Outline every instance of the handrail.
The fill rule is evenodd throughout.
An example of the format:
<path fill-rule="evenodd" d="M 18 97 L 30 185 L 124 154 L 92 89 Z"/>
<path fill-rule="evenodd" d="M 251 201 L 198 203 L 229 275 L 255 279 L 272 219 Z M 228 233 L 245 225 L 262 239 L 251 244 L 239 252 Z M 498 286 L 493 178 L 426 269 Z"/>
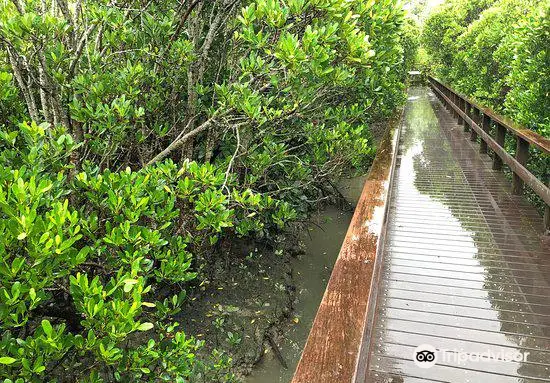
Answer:
<path fill-rule="evenodd" d="M 305 383 L 364 382 L 366 377 L 370 334 L 381 266 L 381 255 L 386 228 L 391 182 L 396 164 L 399 135 L 399 127 L 389 127 L 379 146 L 354 214 L 308 337 L 308 339 L 291 383 Z"/>
<path fill-rule="evenodd" d="M 501 115 L 497 113 L 490 108 L 483 106 L 461 93 L 457 92 L 436 78 L 428 75 L 429 80 L 436 82 L 446 89 L 449 90 L 488 117 L 496 123 L 502 126 L 515 135 L 520 137 L 538 149 L 550 155 L 550 139 L 546 138 L 531 130 L 527 129 L 509 118 Z"/>
<path fill-rule="evenodd" d="M 550 140 L 530 130 L 524 128 L 516 123 L 473 101 L 467 97 L 457 92 L 436 78 L 428 76 L 430 84 L 438 97 L 443 101 L 467 132 L 471 127 L 470 139 L 475 142 L 479 136 L 481 140 L 480 151 L 486 153 L 489 146 L 495 154 L 493 161 L 493 170 L 501 170 L 504 162 L 513 171 L 512 192 L 517 195 L 523 194 L 524 184 L 530 187 L 546 204 L 544 223 L 546 229 L 550 231 L 550 188 L 529 171 L 526 167 L 529 154 L 529 148 L 531 144 L 544 153 L 550 154 Z M 515 158 L 505 151 L 505 137 L 507 131 L 512 133 L 516 139 L 516 153 Z M 494 139 L 490 134 L 490 129 L 492 124 L 496 126 L 496 135 Z"/>

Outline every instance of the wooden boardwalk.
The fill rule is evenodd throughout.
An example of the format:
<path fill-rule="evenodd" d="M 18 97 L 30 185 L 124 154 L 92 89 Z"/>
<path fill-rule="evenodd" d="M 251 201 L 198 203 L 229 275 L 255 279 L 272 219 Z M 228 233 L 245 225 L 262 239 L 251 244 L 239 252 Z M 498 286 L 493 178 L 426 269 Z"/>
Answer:
<path fill-rule="evenodd" d="M 502 173 L 491 170 L 492 162 L 488 156 L 479 154 L 478 146 L 432 94 L 424 88 L 411 90 L 406 112 L 390 205 L 390 212 L 369 362 L 369 375 L 372 382 L 535 382 L 550 381 L 550 253 L 541 246 L 542 219 L 536 210 L 522 197 L 510 194 L 510 183 Z M 438 350 L 436 366 L 421 369 L 413 360 L 415 348 L 422 344 L 432 345 Z M 521 356 L 528 351 L 525 361 L 499 361 L 488 358 L 458 362 L 458 351 L 472 354 L 492 352 L 497 358 L 498 352 Z M 443 349 L 450 350 L 443 356 Z"/>
<path fill-rule="evenodd" d="M 493 160 L 480 150 L 475 135 L 457 124 L 457 113 L 448 112 L 428 87 L 410 89 L 401 130 L 388 136 L 379 162 L 375 162 L 372 183 L 367 182 L 326 291 L 293 381 L 297 383 L 359 382 L 372 383 L 462 382 L 507 383 L 550 382 L 550 251 L 541 241 L 545 229 L 542 217 L 524 197 L 510 193 L 511 184 L 502 172 L 493 170 Z M 415 361 L 418 351 L 434 351 L 435 363 Z M 549 143 L 541 139 L 546 149 Z M 521 186 L 519 178 L 513 183 Z"/>

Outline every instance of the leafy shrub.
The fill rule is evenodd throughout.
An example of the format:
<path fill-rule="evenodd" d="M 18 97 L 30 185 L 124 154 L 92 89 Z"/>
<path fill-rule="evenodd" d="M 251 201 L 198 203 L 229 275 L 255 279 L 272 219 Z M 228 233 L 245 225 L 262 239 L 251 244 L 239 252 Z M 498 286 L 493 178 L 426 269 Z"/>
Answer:
<path fill-rule="evenodd" d="M 203 250 L 216 241 L 222 229 L 232 227 L 239 236 L 263 230 L 266 224 L 282 224 L 293 216 L 285 204 L 247 190 L 239 193 L 229 181 L 229 195 L 222 194 L 225 175 L 210 165 L 187 162 L 180 168 L 170 161 L 135 172 L 127 169 L 118 173 L 86 169 L 69 180 L 61 161 L 51 162 L 51 158 L 70 156 L 70 135 L 51 136 L 47 132 L 48 126 L 21 124 L 9 143 L 20 157 L 16 162 L 11 155 L 2 156 L 0 179 L 0 226 L 2 257 L 0 268 L 0 319 L 4 335 L 0 344 L 2 351 L 2 377 L 39 381 L 70 366 L 70 376 L 81 378 L 88 376 L 94 381 L 113 375 L 116 380 L 154 380 L 160 370 L 163 381 L 189 376 L 198 367 L 193 355 L 200 343 L 176 330 L 178 325 L 171 319 L 184 302 L 185 290 L 175 295 L 171 286 L 185 286 L 197 276 L 192 267 L 193 257 L 189 249 Z M 145 336 L 140 333 L 147 332 L 145 345 L 133 346 Z"/>
<path fill-rule="evenodd" d="M 549 20 L 548 15 L 549 8 L 548 3 L 531 0 L 510 0 L 466 2 L 461 0 L 453 0 L 440 8 L 427 20 L 422 37 L 425 46 L 435 63 L 435 73 L 460 91 L 472 97 L 481 103 L 509 116 L 514 120 L 546 137 L 550 137 L 550 103 L 548 96 L 550 85 L 548 70 Z M 550 158 L 532 149 L 528 167 L 539 179 L 546 181 L 549 176 Z M 512 153 L 515 149 L 515 142 L 510 139 L 507 143 L 508 151 Z M 463 13 L 467 3 L 475 5 L 472 12 Z M 542 207 L 540 199 L 534 198 L 535 203 Z"/>
<path fill-rule="evenodd" d="M 462 7 L 467 6 L 463 0 L 450 1 L 427 20 L 423 33 L 423 42 L 436 64 L 436 74 L 452 84 L 460 91 L 472 96 L 484 104 L 507 114 L 520 123 L 544 135 L 548 135 L 548 100 L 546 96 L 549 85 L 547 71 L 548 19 L 548 3 L 527 0 L 480 1 L 476 10 L 470 17 L 463 17 Z"/>
<path fill-rule="evenodd" d="M 327 192 L 326 181 L 347 167 L 367 167 L 376 153 L 368 124 L 391 115 L 404 99 L 404 80 L 416 45 L 410 28 L 404 29 L 404 15 L 397 0 L 369 1 L 327 0 L 172 2 L 163 1 L 125 5 L 91 1 L 70 5 L 64 0 L 52 4 L 25 0 L 0 4 L 0 179 L 0 365 L 0 376 L 8 382 L 75 381 L 90 382 L 113 381 L 232 381 L 231 362 L 221 349 L 204 360 L 195 355 L 203 343 L 185 334 L 174 318 L 219 252 L 217 246 L 221 237 L 250 236 L 265 238 L 307 212 Z"/>
<path fill-rule="evenodd" d="M 536 7 L 532 9 L 507 38 L 509 42 L 509 49 L 506 53 L 512 58 L 509 65 L 510 69 L 505 81 L 510 90 L 507 94 L 504 103 L 504 108 L 516 121 L 537 131 L 546 137 L 550 137 L 550 100 L 548 96 L 550 90 L 549 55 L 547 47 L 550 42 L 549 34 L 550 28 L 549 5 Z"/>

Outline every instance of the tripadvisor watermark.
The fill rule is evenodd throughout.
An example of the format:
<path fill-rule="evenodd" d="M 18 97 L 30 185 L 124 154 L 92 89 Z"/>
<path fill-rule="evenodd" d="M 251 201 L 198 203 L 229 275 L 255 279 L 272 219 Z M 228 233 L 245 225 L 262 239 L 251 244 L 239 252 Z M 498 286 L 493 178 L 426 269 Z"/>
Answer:
<path fill-rule="evenodd" d="M 486 362 L 499 361 L 526 362 L 530 353 L 504 349 L 494 350 L 489 349 L 477 352 L 467 352 L 455 349 L 437 349 L 433 346 L 428 344 L 421 344 L 414 351 L 413 360 L 416 365 L 421 368 L 430 368 L 437 364 L 454 365 L 464 365 L 468 362 Z"/>

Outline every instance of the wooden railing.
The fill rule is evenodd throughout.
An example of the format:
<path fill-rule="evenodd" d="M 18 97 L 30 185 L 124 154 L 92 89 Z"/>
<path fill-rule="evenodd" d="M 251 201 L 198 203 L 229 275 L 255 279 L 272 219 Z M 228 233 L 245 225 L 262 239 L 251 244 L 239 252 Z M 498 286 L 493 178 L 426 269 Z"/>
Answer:
<path fill-rule="evenodd" d="M 494 153 L 493 160 L 493 170 L 502 170 L 503 163 L 507 165 L 513 173 L 512 186 L 512 192 L 518 195 L 523 194 L 525 184 L 546 203 L 544 222 L 547 233 L 550 228 L 550 188 L 545 184 L 548 180 L 541 181 L 526 168 L 529 155 L 529 147 L 534 147 L 544 155 L 550 155 L 550 140 L 530 130 L 524 128 L 512 121 L 477 103 L 457 92 L 434 77 L 429 76 L 429 82 L 435 93 L 456 118 L 466 131 L 470 130 L 470 140 L 475 141 L 480 137 L 480 152 L 487 153 L 489 147 Z M 515 157 L 509 154 L 505 149 L 506 134 L 512 134 L 516 141 L 516 150 Z M 491 136 L 491 126 L 495 127 L 495 137 Z"/>
<path fill-rule="evenodd" d="M 370 336 L 376 299 L 382 251 L 386 227 L 391 180 L 395 167 L 399 135 L 399 127 L 389 128 L 379 146 L 354 214 L 329 280 L 306 344 L 292 381 L 294 383 L 309 383 L 364 382 L 367 370 L 367 360 Z"/>

